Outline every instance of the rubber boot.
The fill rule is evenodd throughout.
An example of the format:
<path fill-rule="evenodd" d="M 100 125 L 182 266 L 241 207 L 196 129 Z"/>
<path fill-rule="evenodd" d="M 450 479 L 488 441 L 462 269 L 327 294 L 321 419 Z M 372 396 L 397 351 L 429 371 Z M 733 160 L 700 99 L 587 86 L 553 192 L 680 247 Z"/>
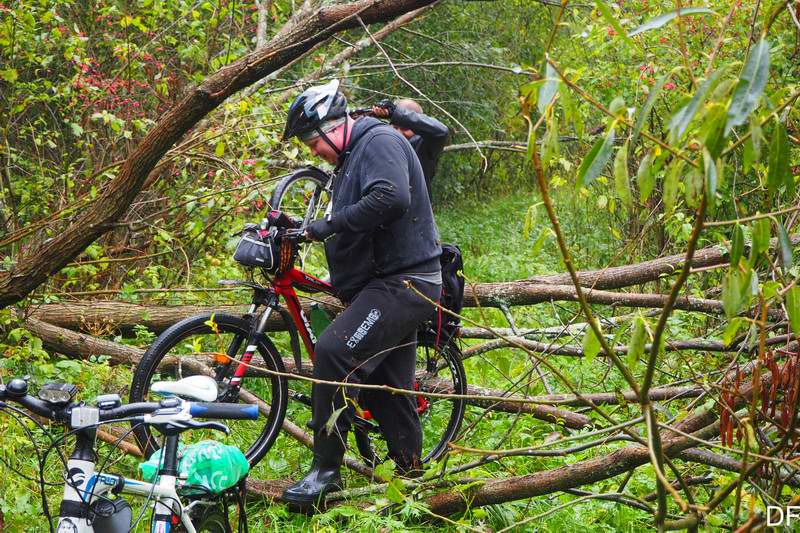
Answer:
<path fill-rule="evenodd" d="M 342 489 L 340 470 L 345 450 L 344 439 L 336 430 L 328 436 L 324 429 L 315 432 L 314 441 L 314 455 L 310 470 L 304 477 L 287 488 L 283 493 L 283 499 L 292 506 L 298 507 L 305 510 L 317 505 L 320 499 L 327 493 Z"/>

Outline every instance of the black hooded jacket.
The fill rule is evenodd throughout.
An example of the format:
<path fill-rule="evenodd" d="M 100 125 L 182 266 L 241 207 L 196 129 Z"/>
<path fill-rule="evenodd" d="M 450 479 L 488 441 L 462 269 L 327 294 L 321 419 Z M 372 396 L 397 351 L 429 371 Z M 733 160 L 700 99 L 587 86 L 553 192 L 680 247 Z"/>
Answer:
<path fill-rule="evenodd" d="M 340 157 L 340 167 L 333 181 L 333 207 L 330 221 L 335 234 L 325 241 L 325 249 L 333 286 L 341 299 L 348 302 L 373 278 L 402 273 L 433 273 L 440 269 L 439 258 L 441 251 L 438 234 L 426 188 L 421 165 L 409 142 L 391 127 L 374 118 L 365 117 L 355 121 L 347 148 Z"/>
<path fill-rule="evenodd" d="M 449 130 L 447 126 L 432 117 L 401 107 L 396 107 L 390 118 L 390 124 L 406 129 L 412 130 L 415 134 L 409 140 L 419 159 L 422 167 L 428 192 L 429 198 L 432 198 L 432 182 L 436 169 L 438 161 L 448 140 Z"/>

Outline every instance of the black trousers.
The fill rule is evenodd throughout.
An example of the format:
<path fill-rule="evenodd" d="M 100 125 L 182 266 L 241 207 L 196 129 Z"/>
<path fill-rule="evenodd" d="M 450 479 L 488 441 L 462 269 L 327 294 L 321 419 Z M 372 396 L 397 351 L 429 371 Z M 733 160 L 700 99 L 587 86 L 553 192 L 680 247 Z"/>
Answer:
<path fill-rule="evenodd" d="M 408 280 L 422 294 L 434 302 L 439 300 L 441 285 L 408 279 L 404 274 L 372 279 L 344 311 L 340 313 L 321 335 L 315 348 L 314 377 L 326 381 L 379 384 L 409 390 L 413 388 L 416 360 L 416 333 L 418 326 L 432 315 L 434 307 L 404 283 Z M 400 468 L 412 467 L 419 461 L 422 445 L 422 438 L 415 397 L 394 394 L 384 391 L 357 389 L 339 386 L 315 384 L 312 388 L 313 417 L 310 425 L 317 432 L 330 428 L 345 442 L 355 411 L 354 406 L 360 397 L 360 405 L 368 408 L 378 423 L 387 442 L 390 456 Z"/>

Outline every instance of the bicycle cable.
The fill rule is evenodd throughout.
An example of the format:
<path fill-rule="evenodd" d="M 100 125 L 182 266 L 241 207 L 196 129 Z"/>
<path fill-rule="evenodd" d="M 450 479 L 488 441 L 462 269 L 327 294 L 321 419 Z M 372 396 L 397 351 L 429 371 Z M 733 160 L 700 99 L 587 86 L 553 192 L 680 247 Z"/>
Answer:
<path fill-rule="evenodd" d="M 134 530 L 142 519 L 150 501 L 151 500 L 160 477 L 159 469 L 157 469 L 155 477 L 152 482 L 150 491 L 144 500 L 142 507 L 136 519 L 132 524 L 127 533 L 129 533 Z M 160 450 L 165 448 L 166 436 L 163 436 Z M 152 522 L 152 517 L 155 512 L 155 506 L 153 506 L 153 510 L 151 514 L 151 524 Z"/>
<path fill-rule="evenodd" d="M 6 409 L 12 413 L 6 413 L 17 421 L 23 429 L 34 449 L 39 464 L 38 473 L 39 477 L 38 481 L 40 494 L 42 501 L 42 505 L 43 513 L 47 521 L 51 533 L 55 532 L 52 522 L 52 517 L 50 513 L 45 486 L 44 473 L 44 464 L 42 456 L 39 451 L 35 440 L 31 431 L 22 421 L 19 417 L 24 417 L 34 422 L 45 434 L 49 435 L 49 433 L 40 422 L 24 411 L 8 404 L 4 402 L 0 402 L 0 410 Z"/>

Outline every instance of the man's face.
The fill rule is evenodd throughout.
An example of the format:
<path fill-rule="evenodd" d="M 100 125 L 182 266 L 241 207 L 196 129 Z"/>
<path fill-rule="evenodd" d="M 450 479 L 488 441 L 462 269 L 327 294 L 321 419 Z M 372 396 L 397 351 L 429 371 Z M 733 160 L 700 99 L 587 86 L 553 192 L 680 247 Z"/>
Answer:
<path fill-rule="evenodd" d="M 334 166 L 338 161 L 338 155 L 334 149 L 320 136 L 319 136 L 306 143 L 313 155 L 321 158 Z M 332 138 L 331 141 L 336 142 Z M 329 133 L 329 139 L 331 136 Z"/>

